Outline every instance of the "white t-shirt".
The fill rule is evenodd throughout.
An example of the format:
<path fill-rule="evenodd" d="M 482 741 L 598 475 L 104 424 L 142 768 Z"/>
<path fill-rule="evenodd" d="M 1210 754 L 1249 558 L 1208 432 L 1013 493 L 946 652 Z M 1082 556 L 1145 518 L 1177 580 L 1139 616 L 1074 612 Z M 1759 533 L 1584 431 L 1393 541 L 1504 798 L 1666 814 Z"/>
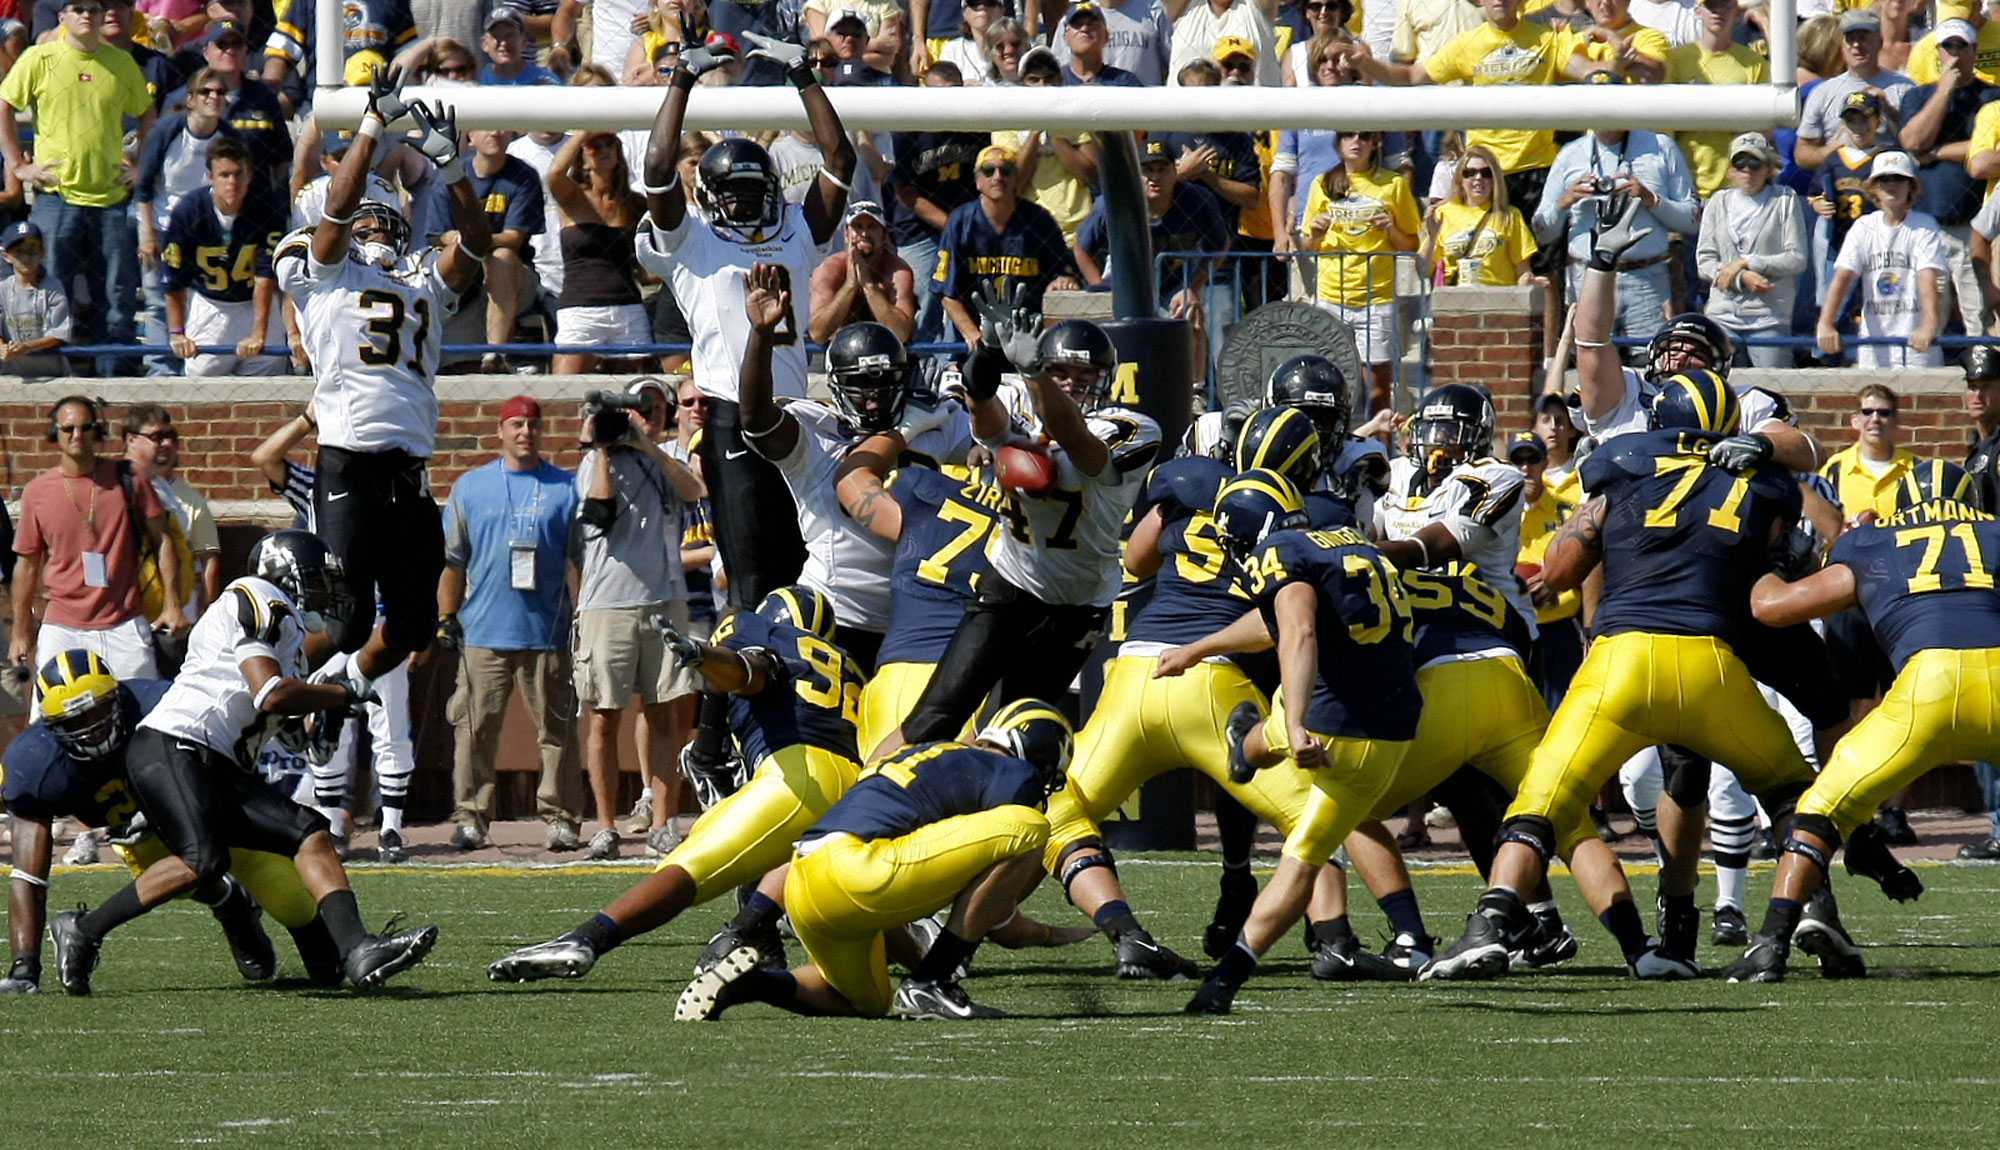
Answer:
<path fill-rule="evenodd" d="M 435 382 L 444 325 L 458 309 L 459 297 L 444 281 L 438 268 L 442 252 L 434 247 L 403 257 L 392 269 L 366 264 L 352 254 L 328 266 L 312 255 L 312 232 L 296 230 L 280 242 L 275 258 L 278 283 L 298 308 L 300 327 L 317 380 L 312 400 L 321 445 L 365 452 L 401 450 L 418 457 L 431 456 L 439 417 Z"/>
<path fill-rule="evenodd" d="M 297 677 L 304 673 L 303 657 L 304 627 L 297 607 L 278 586 L 248 575 L 230 583 L 189 634 L 187 660 L 165 696 L 138 726 L 203 745 L 245 767 L 254 764 L 268 716 L 260 713 L 240 664 L 260 656 L 278 662 L 280 676 Z"/>
<path fill-rule="evenodd" d="M 1882 211 L 1866 214 L 1850 228 L 1836 260 L 1836 270 L 1848 270 L 1856 276 L 1861 308 L 1859 331 L 1862 336 L 1906 337 L 1915 331 L 1920 315 L 1920 272 L 1930 268 L 1941 279 L 1946 273 L 1937 223 L 1930 214 L 1912 211 L 1901 225 L 1891 225 Z M 1856 348 L 1857 363 L 1864 367 L 1888 367 L 1904 362 L 1904 349 L 1892 346 L 1873 345 Z M 1909 360 L 1930 365 L 1942 363 L 1941 353 L 1934 347 L 1925 355 Z"/>
<path fill-rule="evenodd" d="M 532 134 L 522 134 L 509 145 L 507 152 L 532 167 L 540 177 L 544 190 L 545 219 L 541 242 L 534 245 L 534 265 L 544 293 L 549 300 L 559 297 L 563 286 L 565 267 L 560 239 L 562 228 L 561 212 L 553 196 L 546 194 L 549 173 L 556 153 L 564 144 L 566 137 L 560 137 L 550 144 L 544 144 L 536 140 Z"/>
<path fill-rule="evenodd" d="M 1690 0 L 1630 0 L 1629 15 L 1634 22 L 1662 33 L 1674 47 L 1699 39 L 1701 28 L 1695 4 Z"/>
<path fill-rule="evenodd" d="M 648 14 L 651 6 L 649 0 L 579 0 L 592 9 L 592 45 L 590 62 L 602 65 L 616 78 L 623 78 L 629 48 L 636 35 L 632 30 L 633 19 Z"/>
<path fill-rule="evenodd" d="M 639 265 L 668 283 L 687 320 L 693 343 L 693 377 L 703 394 L 735 402 L 749 326 L 745 313 L 749 270 L 756 263 L 775 263 L 785 268 L 790 276 L 792 321 L 786 326 L 793 337 L 772 350 L 773 392 L 778 397 L 802 398 L 805 394 L 807 367 L 805 335 L 808 329 L 811 274 L 826 250 L 814 240 L 802 206 L 790 203 L 772 236 L 752 244 L 724 234 L 690 209 L 675 229 L 662 230 L 645 220 L 634 240 Z"/>
<path fill-rule="evenodd" d="M 1518 468 L 1488 457 L 1464 461 L 1429 492 L 1421 492 L 1419 465 L 1406 455 L 1390 460 L 1389 493 L 1375 501 L 1372 518 L 1379 537 L 1392 540 L 1409 539 L 1431 524 L 1441 522 L 1459 543 L 1463 560 L 1478 566 L 1487 584 L 1502 595 L 1525 622 L 1530 635 L 1537 634 L 1534 603 L 1513 573 L 1519 549 L 1520 513 L 1523 479 Z M 1498 657 L 1518 654 L 1504 644 L 1473 656 L 1455 655 L 1452 659 Z"/>

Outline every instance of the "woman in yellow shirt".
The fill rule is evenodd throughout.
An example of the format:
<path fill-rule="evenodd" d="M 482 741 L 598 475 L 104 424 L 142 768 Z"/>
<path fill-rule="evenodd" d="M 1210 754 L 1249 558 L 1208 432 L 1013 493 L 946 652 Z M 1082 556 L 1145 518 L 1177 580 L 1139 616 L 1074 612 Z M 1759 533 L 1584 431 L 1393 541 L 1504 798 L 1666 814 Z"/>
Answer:
<path fill-rule="evenodd" d="M 1317 299 L 1353 328 L 1361 358 L 1370 365 L 1369 413 L 1388 405 L 1395 313 L 1395 252 L 1417 251 L 1421 218 L 1406 175 L 1379 166 L 1381 133 L 1341 131 L 1336 137 L 1341 163 L 1313 180 L 1305 213 L 1307 249 L 1334 254 L 1317 260 Z"/>
<path fill-rule="evenodd" d="M 708 29 L 708 16 L 705 0 L 655 0 L 648 17 L 646 30 L 632 41 L 626 60 L 624 84 L 632 86 L 664 85 L 666 80 L 656 69 L 655 61 L 663 47 L 677 44 L 698 45 L 704 42 Z"/>
<path fill-rule="evenodd" d="M 1444 284 L 1502 286 L 1532 283 L 1533 274 L 1528 262 L 1538 249 L 1534 236 L 1519 211 L 1508 203 L 1504 175 L 1491 150 L 1477 145 L 1466 150 L 1453 176 L 1448 197 L 1434 208 L 1427 223 L 1424 251 L 1426 264 L 1435 269 L 1441 260 Z M 1472 277 L 1464 276 L 1468 256 L 1477 269 Z"/>

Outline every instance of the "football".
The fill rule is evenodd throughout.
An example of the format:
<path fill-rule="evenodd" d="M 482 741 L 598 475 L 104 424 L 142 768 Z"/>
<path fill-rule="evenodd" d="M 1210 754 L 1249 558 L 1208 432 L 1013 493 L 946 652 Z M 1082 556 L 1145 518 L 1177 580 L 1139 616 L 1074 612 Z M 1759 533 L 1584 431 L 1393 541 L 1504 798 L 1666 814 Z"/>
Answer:
<path fill-rule="evenodd" d="M 995 457 L 996 478 L 1001 486 L 1029 494 L 1041 493 L 1053 486 L 1056 478 L 1056 467 L 1048 454 L 1040 450 L 1020 445 L 1010 445 L 1000 448 Z"/>

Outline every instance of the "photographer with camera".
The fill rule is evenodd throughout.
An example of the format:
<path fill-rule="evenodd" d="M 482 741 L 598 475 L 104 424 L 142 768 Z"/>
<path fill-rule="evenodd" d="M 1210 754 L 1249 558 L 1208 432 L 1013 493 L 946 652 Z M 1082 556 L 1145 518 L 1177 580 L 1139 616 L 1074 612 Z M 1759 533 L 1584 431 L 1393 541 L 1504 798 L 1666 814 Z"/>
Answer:
<path fill-rule="evenodd" d="M 637 693 L 645 720 L 639 751 L 656 788 L 655 807 L 672 814 L 681 778 L 674 766 L 691 719 L 694 678 L 670 654 L 655 622 L 663 618 L 679 629 L 688 626 L 687 592 L 680 559 L 682 505 L 704 497 L 703 479 L 667 451 L 661 440 L 671 427 L 669 400 L 662 383 L 642 377 L 624 393 L 593 392 L 585 399 L 582 437 L 586 450 L 575 481 L 582 498 L 572 539 L 580 571 L 577 624 L 573 647 L 575 682 L 584 720 L 586 769 L 601 830 L 589 841 L 592 860 L 618 857 L 616 739 L 619 713 Z"/>

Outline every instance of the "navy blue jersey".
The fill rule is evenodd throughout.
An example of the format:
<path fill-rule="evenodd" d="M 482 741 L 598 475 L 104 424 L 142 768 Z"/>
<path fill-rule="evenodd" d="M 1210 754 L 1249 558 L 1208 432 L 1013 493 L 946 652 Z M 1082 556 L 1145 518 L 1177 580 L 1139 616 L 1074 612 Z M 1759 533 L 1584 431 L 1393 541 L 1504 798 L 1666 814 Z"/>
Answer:
<path fill-rule="evenodd" d="M 902 510 L 902 526 L 891 576 L 892 605 L 889 626 L 876 660 L 877 667 L 894 662 L 936 663 L 962 619 L 980 581 L 991 570 L 985 553 L 992 526 L 1006 498 L 1002 489 L 982 481 L 980 474 L 956 469 L 964 478 L 956 478 L 925 467 L 905 466 L 890 475 L 885 485 Z"/>
<path fill-rule="evenodd" d="M 1023 285 L 1021 306 L 1038 313 L 1049 281 L 1073 271 L 1074 257 L 1060 226 L 1045 208 L 1025 200 L 1018 203 L 1004 230 L 996 232 L 981 203 L 976 200 L 953 210 L 939 239 L 940 253 L 932 289 L 968 305 L 972 292 L 988 280 L 994 281 L 999 298 L 1010 298 L 1016 284 Z"/>
<path fill-rule="evenodd" d="M 874 764 L 800 839 L 804 843 L 832 833 L 847 833 L 865 841 L 900 837 L 933 823 L 1013 804 L 1041 809 L 1046 796 L 1039 774 L 1029 762 L 994 751 L 951 742 L 934 742 L 910 746 Z"/>
<path fill-rule="evenodd" d="M 1585 458 L 1577 473 L 1587 494 L 1608 498 L 1603 535 L 1604 592 L 1594 621 L 1594 633 L 1601 636 L 1633 631 L 1674 635 L 1711 636 L 1732 642 L 1747 618 L 1749 587 L 1767 567 L 1773 524 L 1790 525 L 1800 514 L 1802 498 L 1795 480 L 1782 468 L 1766 465 L 1736 477 L 1707 463 L 1709 448 L 1722 437 L 1699 431 L 1664 429 L 1617 437 Z"/>
<path fill-rule="evenodd" d="M 900 194 L 905 188 L 931 203 L 948 216 L 955 209 L 978 198 L 974 172 L 977 155 L 992 142 L 988 132 L 926 130 L 893 133 L 895 161 L 888 184 L 890 198 L 888 228 L 899 247 L 933 238 L 937 233 L 917 215 L 915 210 L 903 202 Z M 929 269 L 913 269 L 921 276 Z"/>
<path fill-rule="evenodd" d="M 1416 625 L 1415 662 L 1419 669 L 1438 659 L 1491 651 L 1497 647 L 1510 647 L 1526 662 L 1532 640 L 1522 616 L 1514 610 L 1476 564 L 1458 560 L 1434 569 L 1410 569 L 1401 571 L 1401 578 Z M 1514 579 L 1512 571 L 1501 577 Z"/>
<path fill-rule="evenodd" d="M 1396 571 L 1359 532 L 1352 529 L 1280 531 L 1270 536 L 1245 567 L 1246 588 L 1274 635 L 1283 643 L 1274 610 L 1279 591 L 1296 582 L 1313 587 L 1317 595 L 1316 622 L 1319 673 L 1303 725 L 1318 735 L 1407 741 L 1414 736 L 1423 701 L 1415 683 L 1412 647 L 1414 624 Z"/>
<path fill-rule="evenodd" d="M 1158 218 L 1150 221 L 1152 253 L 1221 252 L 1229 248 L 1233 231 L 1220 208 L 1218 198 L 1198 183 L 1184 182 L 1175 185 L 1167 210 Z M 1110 275 L 1109 225 L 1105 198 L 1100 198 L 1077 230 L 1076 248 L 1089 254 L 1106 277 Z M 1176 256 L 1158 260 L 1157 276 L 1162 297 L 1183 289 L 1193 276 L 1213 262 Z"/>
<path fill-rule="evenodd" d="M 168 219 L 162 241 L 163 287 L 169 291 L 189 289 L 216 302 L 243 303 L 252 300 L 256 278 L 273 278 L 271 255 L 288 229 L 288 222 L 270 198 L 253 193 L 246 196 L 242 211 L 226 229 L 215 210 L 212 187 L 204 186 L 182 197 Z"/>
<path fill-rule="evenodd" d="M 1177 160 L 1186 152 L 1196 151 L 1205 145 L 1215 151 L 1206 164 L 1207 170 L 1227 180 L 1243 183 L 1261 190 L 1263 175 L 1253 135 L 1247 132 L 1171 132 L 1151 134 L 1148 139 L 1164 139 L 1170 154 Z M 1242 209 L 1217 194 L 1215 199 L 1229 234 L 1236 235 Z"/>
<path fill-rule="evenodd" d="M 123 747 L 103 759 L 80 762 L 66 752 L 45 725 L 36 722 L 15 738 L 5 749 L 3 794 L 7 812 L 25 819 L 47 823 L 62 817 L 76 818 L 89 827 L 124 826 L 138 810 L 137 802 L 128 795 Z M 172 684 L 163 680 L 127 680 L 118 686 L 132 722 L 151 712 Z"/>
<path fill-rule="evenodd" d="M 1359 523 L 1354 507 L 1348 500 L 1329 493 L 1315 492 L 1304 495 L 1304 505 L 1309 524 L 1314 528 L 1327 529 L 1346 527 L 1358 527 Z"/>
<path fill-rule="evenodd" d="M 1858 527 L 1839 536 L 1828 561 L 1848 566 L 1854 575 L 1857 598 L 1879 642 L 1898 673 L 1911 656 L 1925 649 L 2000 649 L 2000 595 L 1995 592 L 1995 571 L 2000 565 L 2000 526 L 1991 515 L 1938 500 L 1900 512 L 1884 524 Z"/>
<path fill-rule="evenodd" d="M 766 649 L 778 657 L 780 669 L 758 694 L 731 696 L 729 718 L 731 730 L 739 742 L 745 762 L 753 767 L 771 754 L 794 745 L 816 747 L 858 761 L 856 726 L 863 678 L 841 649 L 789 625 L 774 623 L 752 612 L 741 610 L 720 623 L 713 642 L 733 650 Z"/>
<path fill-rule="evenodd" d="M 1157 508 L 1163 521 L 1158 543 L 1161 561 L 1150 599 L 1129 625 L 1127 640 L 1183 645 L 1223 628 L 1253 607 L 1225 556 L 1211 511 L 1218 491 L 1235 473 L 1226 465 L 1204 456 L 1189 456 L 1162 463 L 1149 476 L 1135 514 L 1142 516 Z"/>

